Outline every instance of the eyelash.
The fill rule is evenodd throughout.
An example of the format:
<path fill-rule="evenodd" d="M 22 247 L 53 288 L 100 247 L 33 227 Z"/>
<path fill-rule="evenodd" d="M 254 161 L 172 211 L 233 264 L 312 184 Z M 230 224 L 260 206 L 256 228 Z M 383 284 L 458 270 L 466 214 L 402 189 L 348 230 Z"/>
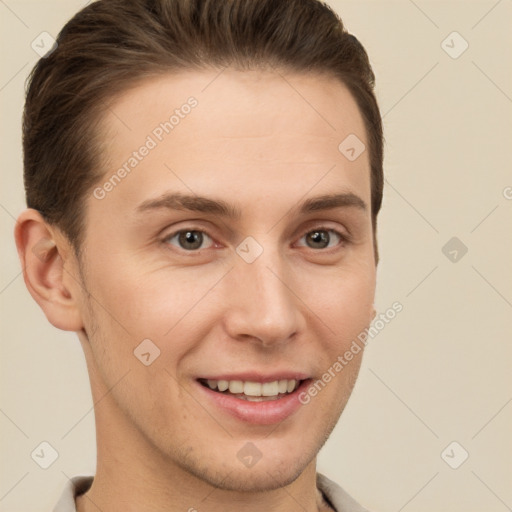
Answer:
<path fill-rule="evenodd" d="M 335 229 L 325 226 L 318 226 L 303 232 L 303 233 L 298 240 L 311 233 L 318 231 L 322 231 L 336 234 L 340 240 L 337 246 L 320 249 L 308 248 L 314 251 L 329 252 L 340 247 L 347 245 L 351 242 L 350 236 Z M 198 232 L 210 238 L 214 243 L 214 239 L 207 232 L 200 228 L 191 226 L 173 232 L 167 235 L 162 239 L 162 243 L 166 245 L 171 245 L 169 241 L 178 235 L 185 232 Z M 201 249 L 187 250 L 177 246 L 174 246 L 182 251 L 189 254 L 198 253 L 205 249 Z"/>

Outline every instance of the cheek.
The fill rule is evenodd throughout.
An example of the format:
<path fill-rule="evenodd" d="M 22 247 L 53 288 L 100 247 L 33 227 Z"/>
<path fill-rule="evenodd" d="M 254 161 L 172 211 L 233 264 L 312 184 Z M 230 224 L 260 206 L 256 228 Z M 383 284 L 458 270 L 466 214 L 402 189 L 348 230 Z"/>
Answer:
<path fill-rule="evenodd" d="M 213 288 L 226 272 L 225 268 L 193 266 L 186 268 L 153 268 L 149 272 L 140 262 L 118 261 L 103 265 L 94 272 L 94 280 L 91 284 L 92 295 L 98 300 L 92 302 L 103 340 L 101 350 L 110 352 L 109 359 L 118 366 L 134 363 L 133 350 L 145 339 L 151 340 L 161 352 L 155 366 L 163 364 L 174 373 L 176 363 L 189 351 L 193 349 L 194 343 L 204 337 L 212 323 L 219 307 Z"/>
<path fill-rule="evenodd" d="M 356 269 L 340 269 L 333 273 L 328 273 L 324 276 L 317 275 L 305 277 L 302 282 L 302 292 L 301 296 L 305 302 L 325 323 L 330 333 L 335 336 L 346 341 L 356 335 L 371 322 L 375 292 L 375 268 L 370 266 L 361 267 Z"/>
<path fill-rule="evenodd" d="M 174 269 L 164 269 L 148 272 L 144 262 L 125 260 L 119 258 L 97 266 L 94 270 L 94 282 L 91 282 L 91 290 L 100 305 L 105 307 L 129 331 L 138 336 L 160 335 L 172 327 L 174 321 L 184 314 L 192 301 L 203 292 L 204 285 L 199 276 L 191 277 L 189 273 Z"/>
<path fill-rule="evenodd" d="M 210 319 L 212 307 L 213 288 L 226 271 L 222 269 L 210 266 L 206 267 L 197 266 L 186 268 L 166 268 L 133 278 L 129 286 L 134 288 L 133 291 L 124 284 L 121 292 L 131 299 L 125 300 L 126 307 L 123 314 L 127 316 L 129 321 L 133 326 L 133 330 L 141 335 L 152 336 L 165 340 L 175 333 L 183 330 L 183 325 L 192 322 L 198 329 Z"/>

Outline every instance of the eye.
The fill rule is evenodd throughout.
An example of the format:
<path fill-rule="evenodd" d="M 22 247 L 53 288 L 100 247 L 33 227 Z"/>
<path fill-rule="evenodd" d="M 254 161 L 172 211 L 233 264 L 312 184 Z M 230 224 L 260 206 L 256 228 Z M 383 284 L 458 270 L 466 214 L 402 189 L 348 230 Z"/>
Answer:
<path fill-rule="evenodd" d="M 319 228 L 313 230 L 306 233 L 301 239 L 305 239 L 307 246 L 313 249 L 324 249 L 340 245 L 340 242 L 346 242 L 348 241 L 347 237 L 335 230 L 326 228 L 319 227 Z M 331 242 L 335 242 L 332 245 Z"/>
<path fill-rule="evenodd" d="M 206 240 L 214 241 L 204 232 L 199 230 L 189 229 L 181 230 L 164 238 L 164 243 L 171 243 L 172 245 L 176 245 L 173 240 L 177 241 L 180 248 L 189 251 L 195 251 L 202 248 L 209 248 L 207 247 L 201 247 L 203 243 Z"/>

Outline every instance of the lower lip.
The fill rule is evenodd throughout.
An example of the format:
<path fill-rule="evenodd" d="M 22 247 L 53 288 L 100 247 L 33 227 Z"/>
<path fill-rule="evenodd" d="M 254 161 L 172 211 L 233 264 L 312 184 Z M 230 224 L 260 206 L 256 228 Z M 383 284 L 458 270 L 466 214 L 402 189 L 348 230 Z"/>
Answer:
<path fill-rule="evenodd" d="M 242 399 L 226 394 L 214 391 L 207 387 L 196 381 L 196 383 L 202 393 L 217 407 L 226 413 L 244 422 L 259 425 L 269 425 L 281 422 L 297 411 L 302 404 L 299 400 L 299 394 L 309 386 L 311 379 L 308 379 L 301 382 L 300 386 L 292 393 L 286 395 L 278 399 L 255 402 Z"/>

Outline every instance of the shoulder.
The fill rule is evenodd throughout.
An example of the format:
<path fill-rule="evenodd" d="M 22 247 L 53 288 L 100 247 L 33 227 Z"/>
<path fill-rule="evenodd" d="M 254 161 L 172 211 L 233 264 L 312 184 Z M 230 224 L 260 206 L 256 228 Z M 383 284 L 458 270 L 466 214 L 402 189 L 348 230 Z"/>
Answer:
<path fill-rule="evenodd" d="M 66 484 L 58 502 L 54 507 L 53 512 L 76 512 L 75 498 L 76 496 L 85 492 L 90 488 L 94 477 L 89 475 L 87 476 L 76 476 L 70 479 Z"/>
<path fill-rule="evenodd" d="M 369 512 L 369 511 L 356 502 L 348 493 L 337 484 L 322 474 L 317 472 L 317 487 L 332 505 L 337 512 Z"/>

